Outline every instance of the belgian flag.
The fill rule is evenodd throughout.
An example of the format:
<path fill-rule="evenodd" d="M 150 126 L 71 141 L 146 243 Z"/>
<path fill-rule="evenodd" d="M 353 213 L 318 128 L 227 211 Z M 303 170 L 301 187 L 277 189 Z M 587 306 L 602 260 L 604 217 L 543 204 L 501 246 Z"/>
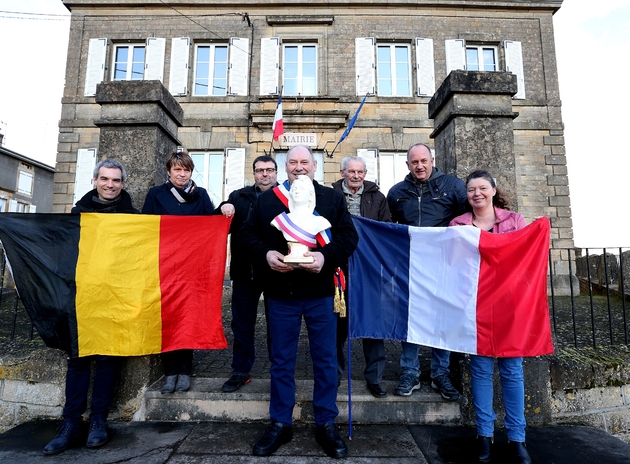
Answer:
<path fill-rule="evenodd" d="M 228 232 L 230 220 L 222 216 L 171 216 L 85 213 L 79 214 L 35 214 L 1 213 L 0 218 L 0 237 L 10 264 L 18 292 L 38 332 L 48 347 L 64 349 L 70 356 L 106 355 L 125 356 L 144 355 L 180 349 L 222 349 L 227 347 L 221 320 L 221 307 Z"/>

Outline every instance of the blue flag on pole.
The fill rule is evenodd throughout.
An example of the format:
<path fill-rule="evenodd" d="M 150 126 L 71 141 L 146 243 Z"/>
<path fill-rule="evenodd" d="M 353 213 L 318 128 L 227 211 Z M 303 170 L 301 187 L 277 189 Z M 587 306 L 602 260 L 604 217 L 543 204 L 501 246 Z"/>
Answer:
<path fill-rule="evenodd" d="M 367 96 L 367 94 L 366 94 L 363 99 L 355 114 L 350 121 L 347 128 L 346 129 L 342 135 L 337 145 L 343 141 L 349 134 L 358 117 L 360 111 L 366 100 Z"/>

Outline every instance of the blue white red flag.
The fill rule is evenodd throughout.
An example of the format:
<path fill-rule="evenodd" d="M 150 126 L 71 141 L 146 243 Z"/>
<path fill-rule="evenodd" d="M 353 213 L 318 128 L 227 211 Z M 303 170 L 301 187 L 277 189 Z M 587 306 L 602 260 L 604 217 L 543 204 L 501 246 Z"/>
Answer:
<path fill-rule="evenodd" d="M 550 224 L 547 218 L 539 218 L 523 229 L 505 234 L 494 234 L 469 226 L 442 228 L 425 228 L 373 221 L 355 216 L 354 223 L 359 235 L 359 245 L 349 261 L 349 297 L 350 337 L 355 338 L 375 338 L 399 340 L 459 352 L 499 357 L 539 356 L 553 352 L 547 296 L 547 276 Z"/>

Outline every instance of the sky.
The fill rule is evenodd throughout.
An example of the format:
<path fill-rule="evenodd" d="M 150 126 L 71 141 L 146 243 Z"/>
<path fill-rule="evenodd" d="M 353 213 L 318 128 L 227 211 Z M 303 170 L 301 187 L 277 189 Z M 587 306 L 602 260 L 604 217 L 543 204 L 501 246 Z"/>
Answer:
<path fill-rule="evenodd" d="M 623 186 L 630 181 L 630 150 L 622 141 L 629 118 L 630 94 L 624 87 L 630 67 L 630 0 L 566 0 L 554 17 L 555 38 L 563 117 L 575 246 L 592 248 L 630 246 L 630 236 L 623 226 L 630 222 L 627 203 L 630 196 Z M 69 24 L 69 14 L 60 0 L 0 0 L 0 129 L 5 135 L 5 147 L 54 167 L 64 81 Z M 36 13 L 40 15 L 12 14 L 8 12 Z"/>

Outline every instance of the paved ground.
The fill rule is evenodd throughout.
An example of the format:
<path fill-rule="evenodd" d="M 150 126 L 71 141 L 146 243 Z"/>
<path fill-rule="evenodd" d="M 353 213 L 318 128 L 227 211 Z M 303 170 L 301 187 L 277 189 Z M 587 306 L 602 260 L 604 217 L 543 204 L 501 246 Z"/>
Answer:
<path fill-rule="evenodd" d="M 0 463 L 86 463 L 93 464 L 116 463 L 143 464 L 241 463 L 248 462 L 283 463 L 314 463 L 331 462 L 313 440 L 314 429 L 312 425 L 298 425 L 292 442 L 280 448 L 273 457 L 259 458 L 251 456 L 251 447 L 265 428 L 264 424 L 242 423 L 156 423 L 148 422 L 110 423 L 112 440 L 101 449 L 91 450 L 84 447 L 77 447 L 55 456 L 43 456 L 41 450 L 55 432 L 55 422 L 37 422 L 24 424 L 0 435 Z M 348 463 L 445 464 L 464 464 L 473 463 L 475 433 L 472 428 L 449 426 L 362 425 L 354 427 L 354 439 L 349 443 L 350 457 L 339 461 Z M 529 429 L 528 434 L 529 451 L 535 464 L 630 464 L 630 446 L 600 430 L 586 427 L 545 427 Z M 506 438 L 499 432 L 496 437 L 494 463 L 509 463 L 506 453 Z M 345 426 L 341 432 L 348 434 Z"/>

